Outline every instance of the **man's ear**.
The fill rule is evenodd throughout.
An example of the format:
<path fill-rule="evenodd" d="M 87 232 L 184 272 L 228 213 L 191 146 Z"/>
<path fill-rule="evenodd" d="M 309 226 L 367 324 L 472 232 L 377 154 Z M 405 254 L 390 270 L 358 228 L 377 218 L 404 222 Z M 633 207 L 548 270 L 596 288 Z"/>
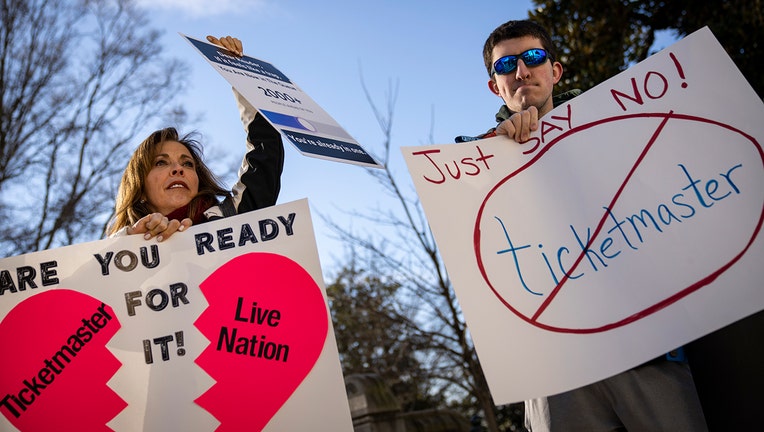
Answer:
<path fill-rule="evenodd" d="M 501 97 L 497 83 L 491 78 L 490 80 L 489 78 L 488 84 L 489 90 L 494 94 Z"/>
<path fill-rule="evenodd" d="M 552 66 L 553 68 L 553 83 L 556 84 L 560 81 L 561 77 L 562 77 L 564 68 L 560 62 L 553 62 Z"/>

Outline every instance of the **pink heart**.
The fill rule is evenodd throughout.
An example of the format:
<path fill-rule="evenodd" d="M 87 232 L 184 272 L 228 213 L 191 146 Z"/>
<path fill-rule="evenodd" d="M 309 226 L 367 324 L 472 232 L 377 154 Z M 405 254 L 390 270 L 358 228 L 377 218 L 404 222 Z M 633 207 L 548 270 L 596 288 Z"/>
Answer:
<path fill-rule="evenodd" d="M 219 268 L 199 286 L 209 305 L 194 324 L 209 340 L 210 344 L 195 362 L 217 382 L 210 389 L 195 401 L 221 422 L 218 431 L 262 430 L 275 414 L 292 395 L 314 366 L 323 349 L 328 330 L 328 318 L 326 305 L 321 289 L 306 270 L 285 256 L 269 253 L 250 253 L 233 259 Z"/>
<path fill-rule="evenodd" d="M 88 295 L 66 289 L 55 289 L 34 295 L 15 306 L 0 323 L 0 344 L 3 354 L 0 359 L 0 396 L 2 403 L 0 410 L 11 423 L 21 431 L 110 431 L 106 424 L 128 405 L 105 384 L 122 364 L 104 347 L 121 326 L 111 308 Z"/>
<path fill-rule="evenodd" d="M 625 308 L 628 312 L 607 321 L 588 326 L 565 325 L 558 322 L 552 323 L 542 315 L 571 283 L 571 275 L 581 274 L 583 263 L 588 259 L 584 251 L 569 257 L 570 266 L 550 293 L 530 293 L 544 296 L 542 301 L 536 304 L 521 299 L 516 290 L 509 294 L 506 280 L 497 276 L 506 274 L 504 269 L 498 271 L 490 255 L 496 251 L 490 248 L 484 250 L 483 245 L 489 240 L 482 231 L 490 224 L 495 215 L 485 211 L 492 199 L 501 201 L 505 205 L 513 196 L 502 190 L 512 185 L 510 181 L 530 171 L 542 158 L 557 146 L 564 145 L 565 139 L 607 124 L 639 119 L 657 119 L 659 124 L 651 134 L 650 139 L 623 175 L 623 183 L 615 185 L 613 198 L 601 197 L 609 209 L 614 209 L 632 185 L 630 182 L 640 170 L 647 169 L 661 159 L 656 157 L 648 158 L 648 153 L 655 150 L 654 144 L 667 145 L 687 145 L 686 152 L 693 152 L 692 144 L 661 141 L 659 136 L 666 124 L 675 125 L 679 121 L 682 127 L 722 134 L 724 141 L 717 144 L 728 146 L 737 145 L 752 146 L 758 157 L 744 160 L 746 167 L 760 170 L 764 162 L 764 152 L 758 141 L 753 137 L 732 126 L 712 120 L 686 115 L 670 113 L 641 113 L 603 119 L 571 129 L 552 140 L 544 147 L 526 164 L 503 179 L 488 193 L 479 210 L 473 234 L 477 263 L 483 278 L 496 296 L 509 310 L 531 325 L 550 331 L 566 333 L 592 333 L 603 332 L 635 322 L 659 311 L 711 283 L 728 270 L 746 253 L 760 232 L 764 218 L 764 202 L 758 214 L 745 221 L 745 226 L 752 226 L 750 236 L 746 236 L 729 256 L 718 259 L 713 268 L 707 269 L 686 285 L 673 287 L 668 295 L 653 299 L 652 303 L 628 309 L 629 305 Z M 565 293 L 571 295 L 575 302 L 566 305 L 569 314 L 600 313 L 585 310 L 585 306 L 613 304 L 596 298 L 574 298 L 580 294 L 574 291 Z M 600 237 L 608 237 L 607 228 L 603 228 L 609 217 L 607 211 L 603 211 L 590 223 L 591 231 L 590 244 L 594 245 Z M 616 283 L 608 301 L 617 302 L 618 287 Z M 523 244 L 526 252 L 543 246 L 540 244 Z M 555 188 L 548 187 L 542 193 L 555 194 Z M 580 194 L 588 192 L 578 190 L 566 192 L 570 194 Z M 620 146 L 615 140 L 602 145 Z M 549 255 L 545 259 L 554 260 L 553 249 Z M 642 275 L 653 269 L 644 267 Z M 733 223 L 733 219 L 728 219 L 723 223 Z M 515 250 L 516 244 L 506 250 Z"/>

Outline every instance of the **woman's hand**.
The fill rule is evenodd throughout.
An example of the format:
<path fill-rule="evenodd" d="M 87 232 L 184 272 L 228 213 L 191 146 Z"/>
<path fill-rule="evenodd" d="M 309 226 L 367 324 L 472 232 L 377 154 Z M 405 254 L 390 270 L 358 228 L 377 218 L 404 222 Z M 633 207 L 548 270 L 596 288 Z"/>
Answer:
<path fill-rule="evenodd" d="M 242 42 L 237 38 L 229 36 L 224 36 L 219 39 L 212 35 L 208 35 L 207 40 L 211 43 L 215 44 L 224 48 L 239 57 L 243 56 L 243 49 Z"/>
<path fill-rule="evenodd" d="M 126 230 L 128 235 L 143 234 L 144 239 L 148 240 L 154 237 L 160 242 L 169 238 L 177 231 L 181 232 L 193 225 L 191 218 L 186 218 L 181 221 L 176 219 L 170 220 L 159 212 L 148 215 L 142 218 Z"/>

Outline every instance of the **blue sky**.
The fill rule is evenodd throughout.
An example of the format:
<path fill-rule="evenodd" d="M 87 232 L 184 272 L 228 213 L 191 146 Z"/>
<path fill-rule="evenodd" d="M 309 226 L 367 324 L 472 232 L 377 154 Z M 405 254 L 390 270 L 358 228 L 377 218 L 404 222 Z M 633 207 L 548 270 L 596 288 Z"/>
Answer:
<path fill-rule="evenodd" d="M 393 149 L 389 167 L 407 188 L 411 183 L 398 147 L 404 146 L 452 143 L 455 135 L 480 133 L 492 126 L 501 101 L 489 91 L 481 53 L 484 40 L 493 29 L 507 20 L 526 18 L 532 1 L 395 0 L 370 2 L 343 0 L 216 0 L 140 0 L 141 5 L 148 10 L 154 27 L 164 30 L 162 45 L 172 54 L 185 60 L 191 67 L 190 88 L 180 101 L 198 118 L 182 128 L 202 132 L 206 156 L 225 165 L 212 164 L 216 172 L 230 184 L 243 152 L 244 134 L 228 83 L 178 33 L 201 39 L 208 34 L 236 36 L 243 41 L 245 54 L 273 63 L 322 107 L 370 153 L 381 155 L 384 137 L 362 89 L 362 78 L 375 103 L 384 111 L 392 86 L 398 85 L 392 132 Z M 344 249 L 317 215 L 322 214 L 359 232 L 374 232 L 376 228 L 348 215 L 349 211 L 367 213 L 393 205 L 381 186 L 362 167 L 301 156 L 285 139 L 286 157 L 280 203 L 309 198 L 322 266 L 327 275 L 344 262 Z"/>

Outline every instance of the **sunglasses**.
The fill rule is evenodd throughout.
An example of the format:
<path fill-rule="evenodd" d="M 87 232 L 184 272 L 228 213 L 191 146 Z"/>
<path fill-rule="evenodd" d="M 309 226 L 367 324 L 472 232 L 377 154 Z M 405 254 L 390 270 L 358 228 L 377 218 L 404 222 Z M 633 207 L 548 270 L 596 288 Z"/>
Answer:
<path fill-rule="evenodd" d="M 526 51 L 518 55 L 510 55 L 499 58 L 493 65 L 492 74 L 505 75 L 513 72 L 517 67 L 518 59 L 522 59 L 524 64 L 530 67 L 534 67 L 545 63 L 548 57 L 550 57 L 544 49 L 534 48 Z"/>

